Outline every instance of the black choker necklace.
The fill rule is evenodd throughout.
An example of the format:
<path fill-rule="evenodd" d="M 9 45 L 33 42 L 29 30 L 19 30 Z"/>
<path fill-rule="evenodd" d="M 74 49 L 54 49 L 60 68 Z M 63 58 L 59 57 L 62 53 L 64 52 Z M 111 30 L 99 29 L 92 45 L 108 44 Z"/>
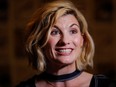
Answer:
<path fill-rule="evenodd" d="M 72 79 L 78 76 L 82 73 L 82 71 L 76 70 L 73 72 L 68 74 L 60 75 L 55 75 L 45 72 L 41 75 L 42 77 L 40 78 L 44 78 L 42 79 L 52 82 L 58 82 L 67 81 Z"/>

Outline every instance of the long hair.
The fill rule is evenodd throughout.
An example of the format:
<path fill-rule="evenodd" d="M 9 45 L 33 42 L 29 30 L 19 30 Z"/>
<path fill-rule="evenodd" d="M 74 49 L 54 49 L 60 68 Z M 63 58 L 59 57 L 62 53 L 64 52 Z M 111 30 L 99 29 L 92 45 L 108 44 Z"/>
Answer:
<path fill-rule="evenodd" d="M 31 65 L 40 72 L 40 73 L 44 71 L 46 66 L 46 60 L 44 55 L 42 49 L 47 44 L 50 33 L 50 29 L 55 22 L 58 18 L 64 15 L 66 15 L 70 14 L 75 16 L 75 17 L 78 21 L 80 25 L 80 29 L 84 39 L 84 42 L 81 55 L 79 59 L 78 57 L 76 63 L 77 64 L 77 68 L 80 70 L 84 69 L 88 66 L 93 66 L 93 61 L 94 49 L 94 45 L 93 40 L 90 35 L 88 31 L 88 26 L 86 21 L 84 17 L 80 11 L 76 8 L 72 2 L 68 1 L 53 1 L 55 2 L 48 3 L 44 5 L 36 11 L 31 19 L 27 25 L 27 28 L 26 28 L 28 32 L 27 39 L 26 48 L 29 55 L 29 60 Z"/>

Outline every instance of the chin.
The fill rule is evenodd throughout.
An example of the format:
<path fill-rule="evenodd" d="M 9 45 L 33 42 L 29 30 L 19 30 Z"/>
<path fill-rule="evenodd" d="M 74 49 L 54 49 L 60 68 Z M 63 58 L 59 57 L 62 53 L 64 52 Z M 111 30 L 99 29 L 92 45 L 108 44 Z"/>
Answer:
<path fill-rule="evenodd" d="M 64 59 L 66 60 L 62 60 L 58 61 L 62 64 L 63 64 L 67 65 L 75 63 L 75 60 L 68 60 Z"/>

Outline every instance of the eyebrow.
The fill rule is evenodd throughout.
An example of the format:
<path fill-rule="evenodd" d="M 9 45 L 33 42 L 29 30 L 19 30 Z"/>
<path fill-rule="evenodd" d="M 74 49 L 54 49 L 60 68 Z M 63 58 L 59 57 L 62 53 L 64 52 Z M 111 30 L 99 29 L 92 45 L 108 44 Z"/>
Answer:
<path fill-rule="evenodd" d="M 80 28 L 80 26 L 79 25 L 74 23 L 75 24 L 70 25 L 70 27 L 74 26 L 75 25 Z"/>
<path fill-rule="evenodd" d="M 79 25 L 74 23 L 75 24 L 70 25 L 70 27 L 74 26 L 75 25 L 79 28 L 81 27 Z M 58 29 L 60 28 L 56 25 L 52 26 Z"/>
<path fill-rule="evenodd" d="M 52 26 L 58 29 L 60 28 L 56 25 Z"/>

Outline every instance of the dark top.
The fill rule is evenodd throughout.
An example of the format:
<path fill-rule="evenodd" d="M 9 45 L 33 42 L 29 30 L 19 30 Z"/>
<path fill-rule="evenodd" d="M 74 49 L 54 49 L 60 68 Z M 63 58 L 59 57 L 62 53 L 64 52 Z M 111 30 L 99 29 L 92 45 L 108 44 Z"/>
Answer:
<path fill-rule="evenodd" d="M 94 75 L 92 78 L 90 85 L 90 87 L 116 87 L 116 81 L 111 80 L 108 78 L 102 75 Z M 26 81 L 21 82 L 20 84 L 15 87 L 37 87 L 35 85 L 35 81 L 38 76 L 36 75 Z"/>

